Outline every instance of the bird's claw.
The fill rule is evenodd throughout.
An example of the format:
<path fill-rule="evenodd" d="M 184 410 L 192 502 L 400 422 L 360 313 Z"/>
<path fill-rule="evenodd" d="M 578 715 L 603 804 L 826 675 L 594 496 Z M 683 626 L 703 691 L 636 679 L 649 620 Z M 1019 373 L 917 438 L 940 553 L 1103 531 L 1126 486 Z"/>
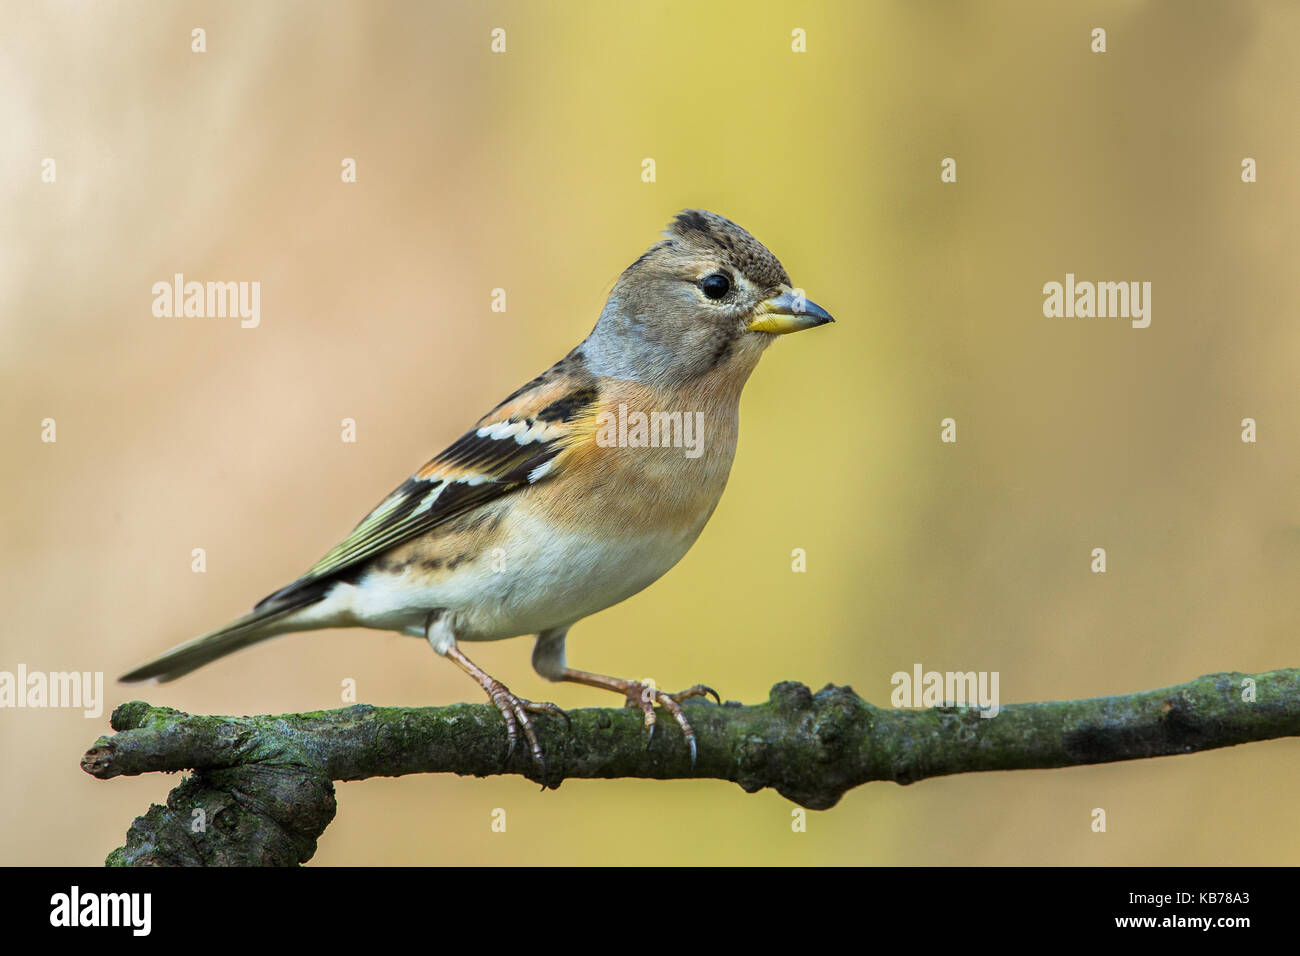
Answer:
<path fill-rule="evenodd" d="M 711 696 L 720 704 L 720 697 L 713 688 L 699 684 L 678 693 L 668 693 L 643 682 L 631 682 L 626 689 L 626 706 L 641 709 L 647 730 L 646 749 L 650 750 L 657 726 L 655 707 L 656 702 L 672 715 L 681 728 L 690 752 L 692 772 L 696 768 L 698 750 L 696 735 L 680 704 L 685 700 L 697 697 Z"/>
<path fill-rule="evenodd" d="M 506 725 L 508 746 L 506 757 L 507 762 L 512 756 L 518 744 L 521 730 L 528 744 L 532 759 L 544 789 L 548 778 L 545 758 L 529 714 L 543 714 L 564 719 L 571 729 L 571 720 L 566 712 L 551 702 L 535 702 L 517 697 L 502 683 L 493 679 L 483 687 L 490 700 L 501 714 Z"/>

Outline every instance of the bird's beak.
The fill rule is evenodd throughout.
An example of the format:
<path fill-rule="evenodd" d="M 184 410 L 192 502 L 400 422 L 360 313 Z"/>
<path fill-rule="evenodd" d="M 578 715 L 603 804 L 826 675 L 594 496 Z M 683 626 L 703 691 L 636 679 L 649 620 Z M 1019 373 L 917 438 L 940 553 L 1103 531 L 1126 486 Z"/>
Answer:
<path fill-rule="evenodd" d="M 748 331 L 758 331 L 776 334 L 785 334 L 823 325 L 834 321 L 833 317 L 824 309 L 789 287 L 783 287 L 780 293 L 760 303 L 747 327 Z"/>

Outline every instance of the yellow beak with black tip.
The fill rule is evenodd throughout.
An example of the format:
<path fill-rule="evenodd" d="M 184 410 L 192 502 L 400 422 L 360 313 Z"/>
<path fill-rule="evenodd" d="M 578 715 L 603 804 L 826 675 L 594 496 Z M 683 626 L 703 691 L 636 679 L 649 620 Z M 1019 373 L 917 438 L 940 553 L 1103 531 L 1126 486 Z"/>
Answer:
<path fill-rule="evenodd" d="M 785 334 L 823 325 L 834 321 L 833 317 L 824 309 L 789 287 L 783 287 L 780 293 L 760 303 L 747 327 L 748 331 L 758 331 L 776 334 Z"/>

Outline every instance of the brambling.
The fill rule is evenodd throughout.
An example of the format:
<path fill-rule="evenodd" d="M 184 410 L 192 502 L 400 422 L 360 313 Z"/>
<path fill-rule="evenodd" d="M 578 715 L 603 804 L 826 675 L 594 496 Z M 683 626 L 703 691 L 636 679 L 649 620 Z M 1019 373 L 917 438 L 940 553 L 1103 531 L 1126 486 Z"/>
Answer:
<path fill-rule="evenodd" d="M 660 240 L 631 264 L 616 282 L 591 334 L 563 359 L 507 397 L 457 441 L 414 473 L 300 578 L 262 600 L 249 614 L 165 653 L 122 677 L 123 681 L 170 680 L 242 648 L 284 633 L 357 625 L 421 637 L 480 684 L 505 721 L 511 753 L 522 731 L 544 780 L 545 765 L 530 713 L 564 714 L 555 706 L 521 699 L 469 660 L 459 645 L 536 634 L 532 667 L 550 681 L 569 681 L 625 694 L 628 706 L 640 707 L 651 736 L 658 703 L 680 724 L 694 764 L 697 740 L 679 702 L 714 692 L 701 684 L 674 695 L 642 683 L 577 670 L 566 665 L 565 638 L 572 624 L 643 590 L 679 561 L 699 536 L 725 488 L 736 445 L 740 392 L 764 350 L 780 335 L 829 323 L 833 317 L 795 290 L 778 259 L 744 229 L 714 213 L 690 210 L 677 215 Z"/>

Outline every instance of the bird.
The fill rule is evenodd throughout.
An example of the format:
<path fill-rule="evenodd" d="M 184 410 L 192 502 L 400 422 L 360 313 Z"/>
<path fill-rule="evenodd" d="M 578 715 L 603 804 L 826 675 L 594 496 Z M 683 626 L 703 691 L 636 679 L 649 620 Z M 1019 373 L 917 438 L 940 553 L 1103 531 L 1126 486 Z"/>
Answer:
<path fill-rule="evenodd" d="M 522 699 L 466 657 L 461 645 L 535 635 L 531 666 L 550 682 L 572 682 L 623 694 L 626 706 L 641 709 L 648 747 L 656 726 L 656 704 L 677 722 L 696 766 L 697 737 L 680 703 L 690 698 L 719 695 L 703 683 L 671 694 L 648 682 L 616 678 L 569 667 L 565 638 L 575 622 L 635 595 L 660 578 L 688 552 L 714 511 L 727 483 L 737 444 L 740 393 L 763 353 L 779 336 L 832 323 L 832 316 L 794 287 L 780 260 L 746 230 L 716 213 L 691 208 L 676 215 L 657 241 L 620 273 L 590 334 L 558 362 L 507 396 L 441 453 L 415 471 L 302 576 L 263 599 L 246 615 L 164 653 L 121 677 L 123 682 L 169 681 L 234 652 L 279 635 L 325 628 L 366 627 L 422 638 L 476 682 L 505 721 L 508 760 L 523 733 L 536 771 L 546 780 L 546 765 L 532 716 L 568 717 L 556 704 Z"/>

